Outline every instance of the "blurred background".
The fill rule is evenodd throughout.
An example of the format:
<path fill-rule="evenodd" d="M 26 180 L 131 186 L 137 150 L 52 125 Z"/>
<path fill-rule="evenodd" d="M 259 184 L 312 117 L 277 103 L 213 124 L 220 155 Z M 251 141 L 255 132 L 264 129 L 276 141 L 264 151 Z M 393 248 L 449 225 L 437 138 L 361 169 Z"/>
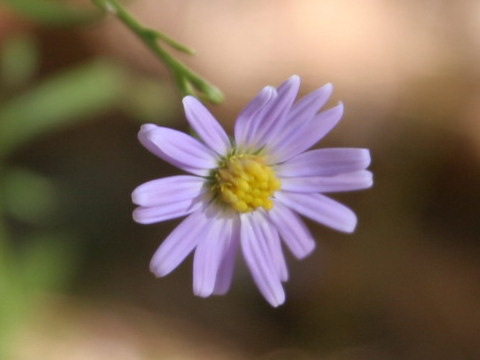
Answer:
<path fill-rule="evenodd" d="M 480 359 L 480 2 L 473 0 L 447 1 L 441 0 L 292 0 L 130 1 L 125 6 L 143 22 L 198 50 L 196 57 L 180 58 L 223 90 L 227 101 L 210 109 L 230 132 L 237 113 L 265 84 L 278 85 L 293 73 L 303 77 L 302 94 L 331 81 L 336 89 L 331 102 L 344 101 L 346 109 L 342 122 L 319 146 L 360 147 L 371 148 L 376 185 L 371 190 L 333 196 L 355 210 L 360 220 L 356 233 L 346 235 L 309 223 L 319 243 L 315 253 L 300 263 L 289 256 L 290 278 L 285 306 L 272 310 L 257 291 L 243 263 L 239 262 L 231 291 L 226 296 L 203 299 L 192 296 L 191 259 L 166 278 L 157 279 L 147 270 L 151 255 L 178 221 L 143 227 L 132 222 L 130 194 L 134 187 L 148 180 L 178 172 L 142 148 L 135 137 L 141 123 L 152 122 L 185 130 L 186 126 L 179 95 L 167 70 L 115 17 L 103 17 L 89 1 L 3 0 L 0 5 L 0 359 L 91 360 L 113 358 L 120 360 L 175 359 L 324 359 L 331 360 L 424 359 Z"/>

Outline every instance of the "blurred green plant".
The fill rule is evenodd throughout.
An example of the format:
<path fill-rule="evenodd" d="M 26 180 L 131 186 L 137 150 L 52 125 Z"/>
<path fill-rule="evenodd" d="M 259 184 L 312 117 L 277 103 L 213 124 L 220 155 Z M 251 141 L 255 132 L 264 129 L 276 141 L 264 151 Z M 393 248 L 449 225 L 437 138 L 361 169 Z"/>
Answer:
<path fill-rule="evenodd" d="M 77 256 L 72 245 L 71 234 L 54 233 L 36 234 L 25 241 L 26 246 L 20 251 L 13 251 L 5 245 L 6 234 L 4 230 L 0 235 L 0 291 L 1 295 L 0 300 L 0 359 L 11 359 L 11 347 L 15 340 L 15 336 L 33 311 L 40 307 L 39 299 L 44 291 L 50 291 L 63 288 L 71 277 Z"/>
<path fill-rule="evenodd" d="M 70 235 L 46 234 L 36 231 L 31 234 L 12 234 L 8 231 L 5 219 L 9 217 L 21 223 L 39 225 L 55 213 L 58 203 L 58 196 L 55 186 L 49 179 L 30 170 L 9 166 L 5 160 L 11 152 L 27 141 L 76 117 L 87 114 L 89 110 L 100 107 L 99 103 L 108 104 L 103 97 L 95 102 L 96 106 L 91 105 L 92 101 L 89 97 L 81 96 L 82 92 L 88 92 L 97 85 L 91 76 L 96 76 L 104 86 L 100 90 L 110 90 L 119 83 L 110 79 L 109 87 L 105 86 L 105 77 L 100 77 L 98 72 L 106 69 L 95 63 L 79 70 L 71 71 L 46 81 L 38 87 L 18 95 L 14 94 L 30 81 L 38 66 L 39 55 L 34 39 L 25 34 L 11 36 L 7 39 L 0 50 L 0 71 L 2 100 L 0 106 L 0 177 L 0 359 L 11 359 L 10 352 L 15 335 L 34 308 L 42 291 L 61 286 L 67 278 L 75 257 L 71 245 Z M 73 102 L 65 101 L 65 96 L 80 97 Z M 86 75 L 86 79 L 78 78 Z"/>
<path fill-rule="evenodd" d="M 161 42 L 180 52 L 190 55 L 194 55 L 194 50 L 176 41 L 170 37 L 156 30 L 145 27 L 139 22 L 116 0 L 91 0 L 101 11 L 92 9 L 74 8 L 62 2 L 49 0 L 0 0 L 6 6 L 22 16 L 24 16 L 37 23 L 50 26 L 66 26 L 83 25 L 98 20 L 105 14 L 109 13 L 115 16 L 136 35 L 140 38 L 143 42 L 167 67 L 173 76 L 177 87 L 183 95 L 193 95 L 216 104 L 223 102 L 224 96 L 220 89 L 209 82 L 165 50 Z"/>
<path fill-rule="evenodd" d="M 0 73 L 1 77 L 0 81 L 3 89 L 15 90 L 25 85 L 33 77 L 37 70 L 38 66 L 38 53 L 34 39 L 26 34 L 15 34 L 7 39 L 6 38 L 2 47 L 2 55 L 0 58 Z"/>
<path fill-rule="evenodd" d="M 25 223 L 40 224 L 48 218 L 53 215 L 58 206 L 58 193 L 53 183 L 47 178 L 27 169 L 7 167 L 2 174 L 0 178 L 0 197 L 2 200 L 1 207 L 1 211 L 5 214 L 9 216 Z"/>
<path fill-rule="evenodd" d="M 115 63 L 104 59 L 97 59 L 66 69 L 38 82 L 33 81 L 41 58 L 35 39 L 27 34 L 12 34 L 0 47 L 0 295 L 0 359 L 11 359 L 9 352 L 14 338 L 37 304 L 42 292 L 60 288 L 66 284 L 75 267 L 75 260 L 78 254 L 73 248 L 72 233 L 45 233 L 45 224 L 60 211 L 60 196 L 57 186 L 49 178 L 29 169 L 11 165 L 9 160 L 14 153 L 31 142 L 59 130 L 94 118 L 99 114 L 115 109 L 125 111 L 132 118 L 141 120 L 158 121 L 160 114 L 172 113 L 173 94 L 162 84 L 129 71 Z M 10 219 L 21 225 L 22 231 L 9 231 Z"/>
<path fill-rule="evenodd" d="M 65 124 L 71 125 L 73 121 L 81 120 L 88 118 L 102 110 L 109 108 L 118 101 L 125 87 L 125 73 L 111 63 L 97 60 L 57 74 L 26 93 L 20 95 L 2 104 L 0 108 L 0 158 L 4 157 L 21 145 L 44 133 L 49 132 Z"/>
<path fill-rule="evenodd" d="M 162 123 L 166 123 L 175 117 L 181 105 L 176 98 L 175 90 L 170 87 L 151 78 L 143 76 L 130 76 L 128 80 L 128 87 L 136 90 L 134 91 L 124 91 L 121 102 L 119 105 L 122 111 L 129 115 L 133 119 L 135 119 L 142 123 L 149 122 L 157 122 L 161 119 Z"/>
<path fill-rule="evenodd" d="M 2 3 L 17 13 L 37 23 L 52 26 L 57 26 L 76 25 L 88 23 L 96 20 L 100 17 L 100 13 L 91 9 L 85 9 L 73 8 L 62 2 L 49 0 L 1 0 Z"/>
<path fill-rule="evenodd" d="M 9 234 L 4 220 L 7 216 L 22 222 L 38 224 L 48 216 L 53 214 L 57 206 L 57 198 L 54 186 L 48 179 L 28 170 L 3 167 L 0 173 L 0 291 L 0 359 L 11 359 L 10 352 L 16 335 L 38 304 L 38 300 L 44 291 L 49 291 L 62 288 L 70 278 L 77 257 L 72 245 L 71 235 L 67 234 L 35 232 L 27 235 Z"/>

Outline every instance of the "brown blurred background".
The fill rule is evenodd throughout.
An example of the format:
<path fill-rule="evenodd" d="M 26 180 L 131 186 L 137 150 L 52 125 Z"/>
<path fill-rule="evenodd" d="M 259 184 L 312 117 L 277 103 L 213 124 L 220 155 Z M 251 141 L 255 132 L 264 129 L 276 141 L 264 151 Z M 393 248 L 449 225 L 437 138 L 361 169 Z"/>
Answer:
<path fill-rule="evenodd" d="M 480 1 L 297 0 L 257 1 L 243 0 L 181 1 L 137 0 L 126 5 L 145 25 L 161 30 L 197 50 L 196 57 L 180 57 L 223 90 L 227 99 L 222 105 L 209 107 L 229 131 L 238 112 L 265 84 L 277 85 L 294 73 L 303 77 L 302 94 L 331 81 L 336 89 L 331 103 L 342 100 L 346 109 L 342 123 L 318 146 L 361 147 L 371 148 L 375 186 L 368 191 L 334 196 L 357 211 L 360 223 L 354 235 L 344 235 L 310 223 L 318 241 L 318 249 L 301 263 L 289 257 L 291 279 L 286 285 L 288 302 L 278 309 L 271 309 L 258 293 L 242 262 L 238 265 L 232 290 L 224 297 L 203 299 L 191 295 L 191 260 L 167 277 L 157 280 L 148 271 L 149 258 L 177 221 L 145 227 L 132 222 L 130 193 L 135 186 L 147 180 L 173 174 L 177 171 L 145 151 L 135 139 L 140 123 L 152 121 L 185 130 L 186 126 L 179 96 L 166 69 L 141 43 L 113 17 L 82 26 L 59 27 L 40 24 L 0 4 L 0 43 L 19 33 L 29 35 L 39 47 L 39 67 L 31 84 L 19 90 L 19 94 L 69 68 L 100 58 L 122 68 L 129 88 L 107 107 L 88 115 L 88 121 L 67 125 L 24 144 L 7 158 L 8 165 L 33 168 L 55 184 L 58 194 L 58 209 L 46 220 L 35 224 L 9 219 L 13 234 L 20 235 L 32 229 L 64 229 L 69 235 L 67 243 L 75 254 L 64 286 L 54 291 L 44 291 L 15 337 L 15 359 L 202 359 L 326 359 L 331 360 L 424 359 L 480 359 L 480 188 Z M 72 6 L 93 7 L 87 1 Z"/>

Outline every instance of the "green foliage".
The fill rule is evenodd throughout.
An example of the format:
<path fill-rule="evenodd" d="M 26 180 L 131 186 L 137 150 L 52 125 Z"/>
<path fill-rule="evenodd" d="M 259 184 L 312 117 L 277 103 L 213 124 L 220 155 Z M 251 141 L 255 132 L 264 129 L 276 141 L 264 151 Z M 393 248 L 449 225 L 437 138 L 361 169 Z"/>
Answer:
<path fill-rule="evenodd" d="M 99 18 L 100 13 L 97 11 L 81 9 L 75 9 L 66 5 L 66 4 L 58 1 L 46 0 L 1 0 L 2 3 L 20 15 L 26 17 L 35 22 L 46 25 L 55 26 L 76 25 L 91 22 Z"/>
<path fill-rule="evenodd" d="M 21 221 L 34 224 L 39 224 L 47 219 L 52 215 L 57 207 L 57 198 L 56 189 L 49 179 L 26 169 L 18 169 L 6 168 L 0 175 L 0 197 L 3 201 L 0 205 L 3 212 Z"/>
<path fill-rule="evenodd" d="M 71 278 L 73 266 L 76 260 L 76 255 L 71 245 L 71 238 L 62 234 L 40 234 L 29 240 L 26 247 L 21 251 L 15 254 L 2 250 L 0 257 L 0 303 L 0 335 L 0 357 L 8 360 L 10 347 L 14 336 L 21 328 L 24 322 L 35 309 L 43 291 L 56 289 L 65 285 Z M 0 246 L 4 239 L 0 233 Z"/>
<path fill-rule="evenodd" d="M 18 260 L 18 269 L 17 273 L 21 274 L 22 281 L 24 285 L 23 291 L 31 291 L 32 293 L 39 290 L 51 290 L 63 288 L 71 279 L 78 257 L 71 236 L 63 233 L 41 233 L 33 236 L 27 239 L 28 246 L 22 251 Z"/>
<path fill-rule="evenodd" d="M 57 206 L 58 196 L 55 186 L 46 178 L 29 170 L 9 167 L 2 161 L 15 150 L 36 138 L 83 120 L 91 119 L 99 112 L 108 110 L 120 102 L 128 89 L 127 73 L 123 69 L 108 61 L 97 60 L 56 74 L 37 85 L 8 96 L 0 105 L 0 295 L 0 359 L 9 359 L 9 351 L 13 338 L 29 315 L 34 310 L 39 297 L 43 291 L 61 287 L 68 279 L 74 268 L 74 252 L 68 235 L 35 232 L 30 235 L 21 234 L 21 239 L 17 239 L 18 234 L 13 235 L 8 233 L 4 225 L 4 216 L 7 215 L 21 221 L 39 226 L 52 217 Z M 32 41 L 24 36 L 12 40 L 3 49 L 0 59 L 2 77 L 8 81 L 2 83 L 8 91 L 15 90 L 29 81 L 36 68 L 36 51 Z M 11 246 L 14 239 L 17 244 L 21 240 L 23 247 Z"/>
<path fill-rule="evenodd" d="M 67 124 L 87 118 L 112 106 L 120 96 L 124 88 L 125 74 L 110 62 L 95 61 L 79 67 L 59 74 L 26 93 L 15 98 L 0 106 L 0 159 L 21 145 L 45 133 L 49 132 Z"/>
<path fill-rule="evenodd" d="M 0 72 L 1 80 L 0 84 L 4 90 L 9 90 L 18 88 L 26 84 L 33 76 L 37 70 L 38 64 L 38 53 L 36 44 L 32 37 L 24 34 L 20 34 L 7 38 L 2 46 L 0 60 Z"/>
<path fill-rule="evenodd" d="M 177 96 L 172 88 L 163 83 L 160 83 L 156 80 L 150 78 L 139 76 L 134 76 L 129 79 L 129 88 L 133 88 L 136 90 L 125 92 L 124 97 L 120 105 L 122 110 L 130 115 L 134 119 L 142 123 L 149 122 L 157 122 L 161 119 L 162 123 L 166 123 L 170 119 L 174 118 L 177 113 L 180 106 Z"/>

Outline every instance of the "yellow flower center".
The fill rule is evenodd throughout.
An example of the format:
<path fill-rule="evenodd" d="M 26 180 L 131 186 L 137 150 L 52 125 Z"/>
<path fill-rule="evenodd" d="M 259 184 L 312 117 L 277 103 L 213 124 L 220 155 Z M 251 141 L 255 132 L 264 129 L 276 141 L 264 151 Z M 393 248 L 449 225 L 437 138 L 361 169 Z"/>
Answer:
<path fill-rule="evenodd" d="M 281 184 L 270 167 L 266 165 L 262 157 L 250 155 L 233 155 L 226 160 L 223 166 L 216 171 L 213 189 L 223 202 L 227 203 L 234 209 L 239 212 L 250 212 L 261 206 L 267 210 L 272 209 L 273 205 L 271 198 L 276 190 L 280 190 Z"/>

